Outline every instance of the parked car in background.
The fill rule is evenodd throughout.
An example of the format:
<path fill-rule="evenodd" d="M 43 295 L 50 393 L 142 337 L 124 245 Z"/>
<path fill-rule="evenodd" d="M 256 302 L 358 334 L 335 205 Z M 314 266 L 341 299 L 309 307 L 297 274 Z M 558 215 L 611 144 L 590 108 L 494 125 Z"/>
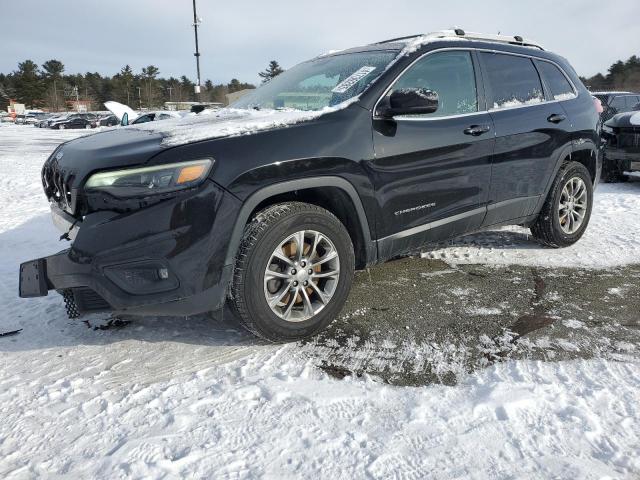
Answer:
<path fill-rule="evenodd" d="M 33 123 L 33 126 L 37 128 L 44 128 L 48 127 L 48 120 L 59 114 L 50 113 L 46 113 L 39 117 L 37 121 Z"/>
<path fill-rule="evenodd" d="M 603 111 L 601 115 L 601 121 L 605 122 L 610 119 L 615 115 L 621 113 L 640 110 L 640 94 L 629 92 L 592 92 L 592 95 L 599 99 L 602 103 Z"/>
<path fill-rule="evenodd" d="M 112 114 L 107 116 L 100 119 L 98 123 L 99 123 L 99 126 L 115 126 L 119 125 L 120 121 L 118 119 L 115 115 Z"/>
<path fill-rule="evenodd" d="M 217 114 L 186 116 L 182 121 L 135 125 L 65 142 L 53 152 L 42 168 L 43 185 L 56 224 L 71 243 L 69 249 L 20 265 L 20 296 L 44 296 L 52 289 L 62 294 L 70 317 L 99 310 L 136 315 L 194 315 L 221 308 L 226 300 L 249 331 L 272 341 L 292 341 L 312 335 L 327 325 L 340 313 L 351 288 L 354 271 L 463 234 L 505 225 L 524 225 L 542 245 L 557 248 L 576 244 L 588 226 L 593 204 L 593 189 L 600 177 L 599 118 L 592 98 L 567 60 L 521 37 L 468 34 L 460 29 L 384 41 L 318 57 L 287 70 Z"/>
<path fill-rule="evenodd" d="M 181 119 L 185 114 L 177 111 L 156 111 L 154 112 L 146 112 L 142 114 L 134 120 L 128 123 L 129 125 L 133 125 L 150 122 L 171 119 Z"/>
<path fill-rule="evenodd" d="M 88 124 L 90 128 L 95 128 L 97 125 L 97 116 L 92 113 L 69 113 L 54 117 L 47 121 L 48 127 L 54 129 L 58 129 L 64 124 L 63 128 L 86 128 L 85 125 Z M 70 123 L 70 120 L 80 119 L 84 122 L 75 122 L 72 127 L 69 127 Z M 79 127 L 78 125 L 82 125 L 84 127 Z"/>
<path fill-rule="evenodd" d="M 95 127 L 95 121 L 90 120 L 83 116 L 71 115 L 64 119 L 56 121 L 50 125 L 50 129 L 57 129 L 61 130 L 66 129 L 90 129 Z"/>
<path fill-rule="evenodd" d="M 601 130 L 603 153 L 603 180 L 607 182 L 622 182 L 628 179 L 624 172 L 640 172 L 640 111 L 634 111 L 615 115 L 604 123 Z"/>

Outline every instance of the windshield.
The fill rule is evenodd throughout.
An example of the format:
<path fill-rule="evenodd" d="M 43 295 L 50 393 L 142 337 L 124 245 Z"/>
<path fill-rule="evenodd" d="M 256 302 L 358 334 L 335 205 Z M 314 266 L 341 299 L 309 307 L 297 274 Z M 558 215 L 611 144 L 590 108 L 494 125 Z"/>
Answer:
<path fill-rule="evenodd" d="M 317 58 L 300 64 L 286 71 L 234 103 L 229 107 L 245 109 L 292 109 L 310 111 L 319 110 L 339 104 L 362 93 L 369 84 L 382 73 L 387 65 L 397 56 L 398 52 L 386 50 L 335 55 Z"/>

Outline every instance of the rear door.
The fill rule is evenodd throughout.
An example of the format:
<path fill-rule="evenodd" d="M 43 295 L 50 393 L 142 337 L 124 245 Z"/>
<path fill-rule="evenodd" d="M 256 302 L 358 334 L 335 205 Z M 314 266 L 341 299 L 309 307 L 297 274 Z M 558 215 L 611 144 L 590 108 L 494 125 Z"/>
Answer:
<path fill-rule="evenodd" d="M 561 152 L 571 142 L 570 123 L 560 101 L 554 99 L 546 94 L 539 74 L 531 58 L 518 55 L 494 52 L 480 52 L 489 111 L 494 124 L 496 139 L 491 171 L 491 181 L 485 226 L 507 222 L 532 214 L 540 197 L 544 192 Z"/>
<path fill-rule="evenodd" d="M 427 88 L 439 94 L 439 109 L 432 114 L 395 116 L 392 120 L 374 119 L 373 130 L 375 157 L 370 166 L 382 215 L 378 225 L 380 253 L 382 258 L 406 252 L 426 242 L 452 236 L 478 227 L 484 217 L 490 171 L 490 158 L 493 148 L 493 128 L 490 115 L 479 106 L 482 96 L 478 67 L 473 52 L 455 49 L 428 53 L 419 59 L 400 76 L 388 91 L 389 96 L 394 89 L 413 88 Z"/>

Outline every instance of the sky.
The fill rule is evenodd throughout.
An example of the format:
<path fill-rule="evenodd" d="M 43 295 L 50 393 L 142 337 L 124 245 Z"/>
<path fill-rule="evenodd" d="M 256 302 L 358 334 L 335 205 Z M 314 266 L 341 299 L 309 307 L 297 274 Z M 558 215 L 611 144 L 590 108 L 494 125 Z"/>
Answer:
<path fill-rule="evenodd" d="M 568 58 L 580 75 L 587 76 L 606 71 L 613 62 L 640 54 L 640 0 L 618 0 L 611 2 L 588 0 L 484 0 L 480 2 L 457 0 L 439 1 L 389 0 L 324 0 L 320 1 L 290 0 L 223 2 L 211 0 L 197 0 L 198 16 L 202 18 L 200 41 L 202 80 L 227 83 L 231 78 L 258 83 L 258 72 L 265 69 L 269 61 L 275 59 L 285 68 L 329 50 L 346 48 L 395 37 L 444 29 L 456 26 L 469 31 L 521 35 L 537 41 L 549 49 Z M 7 73 L 16 70 L 18 62 L 29 58 L 39 64 L 53 58 L 63 61 L 66 73 L 97 72 L 112 76 L 128 63 L 138 73 L 142 67 L 152 64 L 158 67 L 162 77 L 185 75 L 195 81 L 195 70 L 192 0 L 0 0 L 3 21 L 0 33 L 0 72 Z"/>

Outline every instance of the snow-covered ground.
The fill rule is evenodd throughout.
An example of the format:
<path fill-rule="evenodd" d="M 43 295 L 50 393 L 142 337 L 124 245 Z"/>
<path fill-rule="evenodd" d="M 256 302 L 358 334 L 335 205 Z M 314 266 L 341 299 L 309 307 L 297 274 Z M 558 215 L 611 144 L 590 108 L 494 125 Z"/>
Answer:
<path fill-rule="evenodd" d="M 505 361 L 460 378 L 456 386 L 393 387 L 368 376 L 337 380 L 316 368 L 299 344 L 279 346 L 261 343 L 225 320 L 143 318 L 123 328 L 98 329 L 67 319 L 59 296 L 28 300 L 17 299 L 18 263 L 62 249 L 50 221 L 39 178 L 41 164 L 57 143 L 87 132 L 53 131 L 0 124 L 0 327 L 0 331 L 22 328 L 20 333 L 0 339 L 0 478 L 417 478 L 637 478 L 640 474 L 640 361 L 632 353 L 616 361 L 599 359 L 565 362 Z M 563 250 L 541 249 L 516 229 L 476 235 L 431 253 L 450 262 L 509 263 L 596 267 L 638 262 L 640 250 L 640 182 L 599 186 L 591 227 L 579 245 Z"/>

